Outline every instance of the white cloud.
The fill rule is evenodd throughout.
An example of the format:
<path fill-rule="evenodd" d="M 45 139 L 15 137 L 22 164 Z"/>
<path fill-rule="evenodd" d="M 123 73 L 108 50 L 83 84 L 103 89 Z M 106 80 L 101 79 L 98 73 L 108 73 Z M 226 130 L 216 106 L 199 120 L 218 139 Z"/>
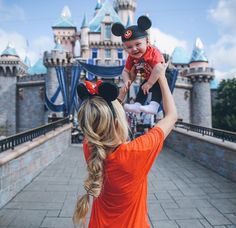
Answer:
<path fill-rule="evenodd" d="M 216 83 L 220 83 L 221 80 L 226 79 L 231 79 L 235 77 L 236 77 L 236 68 L 234 69 L 229 70 L 231 71 L 223 71 L 215 70 L 215 80 L 218 82 Z"/>
<path fill-rule="evenodd" d="M 235 10 L 236 8 L 236 1 L 234 0 L 219 0 L 219 1 L 216 8 L 209 11 L 210 15 L 211 18 L 221 26 L 222 26 L 223 29 L 228 28 L 235 32 L 236 32 L 236 22 L 235 24 L 236 18 Z"/>
<path fill-rule="evenodd" d="M 163 52 L 168 54 L 172 54 L 173 50 L 178 46 L 182 47 L 186 49 L 187 45 L 187 42 L 184 40 L 180 40 L 173 36 L 169 34 L 164 33 L 157 28 L 151 28 L 150 31 L 150 42 L 153 44 L 155 41 L 155 45 Z"/>
<path fill-rule="evenodd" d="M 5 5 L 3 0 L 0 0 L 0 14 L 1 16 L 0 21 L 3 21 L 22 20 L 24 21 L 26 19 L 24 10 L 22 8 L 15 4 L 11 5 Z"/>
<path fill-rule="evenodd" d="M 49 36 L 42 36 L 38 38 L 31 43 L 29 43 L 29 48 L 27 48 L 27 43 L 26 38 L 22 35 L 18 33 L 14 32 L 10 33 L 0 29 L 0 53 L 5 49 L 8 43 L 12 43 L 16 50 L 16 51 L 23 61 L 26 55 L 26 53 L 29 58 L 31 62 L 31 64 L 33 64 L 37 61 L 41 54 L 42 57 L 43 52 L 47 50 L 51 50 L 54 46 L 53 39 Z"/>
<path fill-rule="evenodd" d="M 217 69 L 216 74 L 216 78 L 220 78 L 219 79 L 231 77 L 236 71 L 236 61 L 235 63 L 236 55 L 236 16 L 235 12 L 236 6 L 236 0 L 219 0 L 217 5 L 215 9 L 210 9 L 209 14 L 210 18 L 217 23 L 219 31 L 219 38 L 215 43 L 210 46 L 209 56 L 210 62 L 212 62 L 214 68 Z"/>
<path fill-rule="evenodd" d="M 236 55 L 236 39 L 234 35 L 225 35 L 220 38 L 219 39 L 216 43 L 211 45 L 210 48 L 210 53 L 209 57 L 212 61 L 214 65 L 214 67 L 218 68 L 220 70 L 224 70 L 229 69 L 236 68 L 236 61 L 235 63 Z"/>

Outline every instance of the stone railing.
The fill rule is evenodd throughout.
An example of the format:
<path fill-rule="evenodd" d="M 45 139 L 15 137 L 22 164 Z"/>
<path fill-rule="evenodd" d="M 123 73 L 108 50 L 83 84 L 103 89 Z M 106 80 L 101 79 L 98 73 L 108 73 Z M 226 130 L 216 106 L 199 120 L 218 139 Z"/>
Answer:
<path fill-rule="evenodd" d="M 42 135 L 21 144 L 13 148 L 15 150 L 9 149 L 1 153 L 0 154 L 0 193 L 0 207 L 4 206 L 10 200 L 28 184 L 46 167 L 60 155 L 64 152 L 66 152 L 71 141 L 71 124 L 66 124 L 56 128 L 48 132 L 44 132 Z M 30 139 L 33 133 L 27 138 Z"/>
<path fill-rule="evenodd" d="M 236 182 L 236 151 L 235 134 L 227 134 L 223 130 L 220 134 L 219 130 L 215 130 L 211 131 L 206 128 L 198 127 L 191 125 L 184 125 L 180 123 L 177 126 L 166 139 L 165 145 L 171 148 L 175 151 L 189 158 L 218 173 L 223 176 Z"/>

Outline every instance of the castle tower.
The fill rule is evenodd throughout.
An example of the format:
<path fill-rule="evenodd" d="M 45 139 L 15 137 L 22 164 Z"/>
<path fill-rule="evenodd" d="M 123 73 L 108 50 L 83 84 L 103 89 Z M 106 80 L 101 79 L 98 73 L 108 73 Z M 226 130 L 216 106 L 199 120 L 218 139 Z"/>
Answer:
<path fill-rule="evenodd" d="M 192 118 L 191 123 L 206 127 L 212 127 L 212 121 L 211 100 L 210 83 L 214 77 L 214 68 L 209 67 L 208 60 L 205 54 L 204 48 L 201 40 L 198 37 L 196 40 L 195 47 L 193 50 L 189 65 L 191 65 L 186 75 L 187 77 L 191 79 L 192 84 L 191 105 L 191 116 Z"/>
<path fill-rule="evenodd" d="M 28 68 L 23 62 L 18 55 L 14 47 L 9 44 L 0 56 L 0 113 L 0 135 L 8 136 L 16 133 L 16 95 L 17 89 L 16 85 L 17 81 L 17 77 L 20 77 L 26 74 Z"/>
<path fill-rule="evenodd" d="M 96 14 L 88 24 L 86 16 L 84 18 L 82 24 L 81 29 L 79 33 L 81 49 L 81 59 L 91 64 L 102 65 L 120 65 L 123 58 L 123 52 L 122 43 L 119 37 L 114 36 L 111 32 L 111 24 L 117 22 L 122 23 L 120 18 L 110 3 L 110 0 L 106 0 L 101 4 L 101 8 L 98 10 Z"/>
<path fill-rule="evenodd" d="M 62 66 L 66 67 L 71 65 L 72 54 L 64 49 L 61 44 L 59 39 L 54 48 L 51 52 L 46 51 L 44 54 L 43 62 L 47 69 L 47 72 L 45 80 L 46 88 L 46 92 L 49 99 L 53 98 L 52 97 L 55 93 L 58 88 L 59 85 L 57 76 L 56 71 L 56 67 L 58 66 Z M 60 93 L 55 103 L 56 104 L 60 104 L 63 102 L 62 98 L 61 93 Z M 50 110 L 47 114 L 46 112 L 46 118 L 51 112 Z"/>
<path fill-rule="evenodd" d="M 84 15 L 83 21 L 81 27 L 80 42 L 81 52 L 81 56 L 83 56 L 83 57 L 88 59 L 89 57 L 89 35 L 88 37 L 89 29 L 86 15 Z"/>
<path fill-rule="evenodd" d="M 115 1 L 114 2 L 114 8 L 118 14 L 120 18 L 124 25 L 126 25 L 128 22 L 129 19 L 131 21 L 128 23 L 135 24 L 134 17 L 135 12 L 136 8 L 136 0 L 117 0 Z M 131 17 L 130 18 L 130 19 L 127 18 Z"/>
<path fill-rule="evenodd" d="M 75 46 L 77 29 L 71 17 L 71 14 L 69 9 L 68 6 L 65 6 L 62 11 L 60 18 L 52 27 L 54 35 L 54 42 L 57 43 L 58 37 L 61 41 L 61 44 L 65 50 L 65 51 L 70 52 L 74 55 L 74 50 Z"/>

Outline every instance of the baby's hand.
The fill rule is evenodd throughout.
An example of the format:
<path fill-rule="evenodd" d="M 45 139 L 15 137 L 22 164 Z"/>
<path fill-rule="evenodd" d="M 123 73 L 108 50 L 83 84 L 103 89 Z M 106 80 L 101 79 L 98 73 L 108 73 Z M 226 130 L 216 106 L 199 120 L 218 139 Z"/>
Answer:
<path fill-rule="evenodd" d="M 132 80 L 129 80 L 125 82 L 124 83 L 125 92 L 129 92 L 128 91 L 132 82 L 130 81 Z"/>
<path fill-rule="evenodd" d="M 148 81 L 142 85 L 142 88 L 143 92 L 145 95 L 149 93 L 149 91 L 153 85 L 149 82 Z"/>

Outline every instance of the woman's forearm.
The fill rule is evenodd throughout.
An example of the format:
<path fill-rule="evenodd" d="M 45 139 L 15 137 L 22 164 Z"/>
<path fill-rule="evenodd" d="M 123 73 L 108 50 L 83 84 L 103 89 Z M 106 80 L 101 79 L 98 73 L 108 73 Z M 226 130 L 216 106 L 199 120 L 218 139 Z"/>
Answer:
<path fill-rule="evenodd" d="M 158 81 L 161 89 L 163 106 L 164 111 L 165 115 L 164 118 L 159 121 L 155 126 L 157 126 L 161 128 L 163 130 L 164 134 L 164 138 L 166 138 L 173 128 L 178 116 L 177 115 L 177 110 L 175 104 L 174 99 L 169 88 L 168 83 L 166 77 L 162 75 L 159 79 Z"/>
<path fill-rule="evenodd" d="M 166 77 L 160 77 L 160 79 L 158 80 L 161 90 L 163 102 L 163 108 L 166 116 L 170 115 L 174 117 L 174 118 L 177 117 L 177 112 L 173 96 L 171 93 Z"/>

